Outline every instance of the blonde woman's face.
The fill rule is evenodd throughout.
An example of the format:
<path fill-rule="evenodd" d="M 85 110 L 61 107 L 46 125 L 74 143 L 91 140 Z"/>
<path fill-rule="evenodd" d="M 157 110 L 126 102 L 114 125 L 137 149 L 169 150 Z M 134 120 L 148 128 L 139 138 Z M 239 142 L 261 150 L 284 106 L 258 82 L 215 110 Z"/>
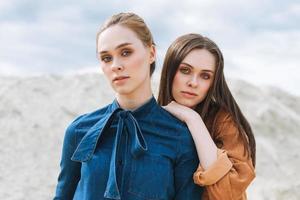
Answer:
<path fill-rule="evenodd" d="M 138 93 L 143 94 L 143 90 L 150 82 L 150 65 L 155 59 L 155 51 L 154 47 L 146 47 L 142 42 L 137 36 L 135 32 L 128 28 L 120 25 L 115 25 L 110 27 L 105 30 L 99 35 L 98 42 L 98 56 L 100 61 L 100 65 L 103 72 L 110 83 L 115 92 L 121 95 L 133 95 Z"/>
<path fill-rule="evenodd" d="M 172 94 L 176 102 L 191 108 L 195 108 L 196 105 L 203 101 L 203 100 L 207 95 L 208 91 L 211 86 L 213 82 L 215 71 L 215 65 L 216 65 L 214 56 L 208 50 L 204 49 L 195 49 L 190 52 L 183 60 L 180 64 L 174 78 L 172 86 Z"/>

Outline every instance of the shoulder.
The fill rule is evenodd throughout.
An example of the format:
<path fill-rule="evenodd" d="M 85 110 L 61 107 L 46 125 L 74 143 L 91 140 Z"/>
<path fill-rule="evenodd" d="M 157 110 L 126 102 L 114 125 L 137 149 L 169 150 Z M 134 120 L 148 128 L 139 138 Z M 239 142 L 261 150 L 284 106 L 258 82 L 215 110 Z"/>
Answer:
<path fill-rule="evenodd" d="M 153 115 L 156 117 L 153 119 L 159 119 L 163 124 L 164 122 L 164 127 L 168 128 L 172 127 L 172 128 L 176 129 L 176 132 L 180 133 L 184 132 L 189 133 L 189 131 L 186 125 L 186 124 L 176 117 L 162 107 L 158 105 L 153 111 Z"/>
<path fill-rule="evenodd" d="M 214 121 L 215 128 L 216 132 L 216 137 L 221 137 L 225 135 L 239 135 L 239 130 L 237 125 L 234 119 L 230 113 L 225 109 L 224 108 L 220 108 L 220 109 L 216 114 Z"/>
<path fill-rule="evenodd" d="M 88 113 L 83 114 L 75 118 L 68 126 L 65 132 L 71 134 L 79 130 L 84 130 L 84 129 L 88 130 L 91 127 L 98 121 L 107 114 L 108 114 L 109 110 L 109 105 L 104 107 Z"/>
<path fill-rule="evenodd" d="M 153 113 L 155 113 L 153 118 L 159 127 L 165 131 L 162 131 L 168 133 L 168 135 L 172 135 L 175 136 L 176 140 L 178 143 L 178 148 L 182 151 L 187 151 L 189 152 L 194 151 L 195 153 L 194 142 L 192 136 L 186 124 L 177 118 L 169 112 L 159 105 Z"/>
<path fill-rule="evenodd" d="M 226 110 L 224 108 L 220 108 L 218 112 L 217 112 L 215 117 L 215 121 L 217 124 L 217 126 L 221 126 L 223 125 L 230 126 L 228 125 L 234 126 L 236 125 L 235 121 L 231 114 Z"/>
<path fill-rule="evenodd" d="M 226 109 L 222 108 L 220 108 L 216 114 L 215 118 L 216 122 L 220 123 L 229 122 L 233 121 L 233 119 L 231 115 Z"/>

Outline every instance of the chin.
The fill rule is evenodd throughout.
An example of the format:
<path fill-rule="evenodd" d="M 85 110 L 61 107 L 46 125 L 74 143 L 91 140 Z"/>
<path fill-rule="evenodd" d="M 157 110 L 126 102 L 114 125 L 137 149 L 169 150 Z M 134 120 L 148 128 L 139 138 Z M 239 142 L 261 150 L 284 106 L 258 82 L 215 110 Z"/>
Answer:
<path fill-rule="evenodd" d="M 116 94 L 117 93 L 120 95 L 128 95 L 132 94 L 132 91 L 130 90 L 126 90 L 122 89 L 120 90 L 116 90 Z"/>
<path fill-rule="evenodd" d="M 182 105 L 193 109 L 197 104 L 196 104 L 192 102 L 190 102 L 183 100 L 180 101 L 179 99 L 179 101 L 175 100 L 176 102 Z"/>
<path fill-rule="evenodd" d="M 185 106 L 190 108 L 193 109 L 197 106 L 194 104 L 186 104 Z"/>
<path fill-rule="evenodd" d="M 130 96 L 132 95 L 137 94 L 137 90 L 135 88 L 131 88 L 127 87 L 125 89 L 125 87 L 123 88 L 117 88 L 115 91 L 117 94 L 126 96 Z"/>
<path fill-rule="evenodd" d="M 117 93 L 121 95 L 125 95 L 131 92 L 131 90 L 125 87 L 113 87 L 113 90 Z"/>

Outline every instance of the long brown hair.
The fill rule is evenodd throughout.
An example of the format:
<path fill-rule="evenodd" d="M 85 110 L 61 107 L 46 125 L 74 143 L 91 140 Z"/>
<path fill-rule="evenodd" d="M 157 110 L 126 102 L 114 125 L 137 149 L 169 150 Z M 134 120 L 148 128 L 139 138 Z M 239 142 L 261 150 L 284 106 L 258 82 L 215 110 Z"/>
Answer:
<path fill-rule="evenodd" d="M 256 155 L 256 145 L 253 133 L 249 123 L 242 113 L 239 107 L 231 93 L 226 83 L 223 71 L 224 65 L 224 61 L 222 53 L 217 45 L 210 39 L 199 34 L 186 34 L 176 39 L 170 46 L 167 51 L 165 58 L 161 75 L 160 85 L 159 88 L 158 103 L 163 106 L 174 100 L 172 93 L 172 86 L 175 75 L 182 60 L 194 49 L 206 49 L 214 56 L 216 63 L 216 69 L 213 82 L 205 99 L 196 106 L 195 111 L 199 113 L 207 127 L 215 143 L 218 139 L 215 137 L 216 125 L 216 115 L 220 109 L 223 109 L 230 114 L 238 129 L 243 141 L 245 148 L 245 153 L 251 156 L 253 164 L 255 167 Z M 213 124 L 210 126 L 207 124 Z"/>
<path fill-rule="evenodd" d="M 130 13 L 121 13 L 113 15 L 105 21 L 103 25 L 102 25 L 97 33 L 96 38 L 96 48 L 97 46 L 96 52 L 98 55 L 98 39 L 100 34 L 105 30 L 110 27 L 114 25 L 121 25 L 128 28 L 133 31 L 146 47 L 151 47 L 151 45 L 155 45 L 153 38 L 153 37 L 150 30 L 142 18 L 137 15 L 137 14 L 128 12 Z M 155 69 L 155 60 L 150 66 L 150 75 L 152 75 Z"/>

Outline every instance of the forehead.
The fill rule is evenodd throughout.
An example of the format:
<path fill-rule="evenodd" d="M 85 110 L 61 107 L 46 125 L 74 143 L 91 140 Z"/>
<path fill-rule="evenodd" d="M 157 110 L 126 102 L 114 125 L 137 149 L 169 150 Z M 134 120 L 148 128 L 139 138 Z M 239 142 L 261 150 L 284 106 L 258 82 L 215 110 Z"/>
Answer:
<path fill-rule="evenodd" d="M 98 48 L 98 52 L 103 51 L 108 51 L 116 48 L 118 45 L 126 43 L 130 43 L 135 45 L 139 45 L 143 43 L 142 42 L 137 36 L 135 32 L 128 28 L 120 25 L 115 25 L 106 29 L 99 35 L 98 40 L 98 45 L 97 43 Z"/>
<path fill-rule="evenodd" d="M 205 49 L 194 49 L 184 58 L 182 62 L 185 63 L 186 63 L 192 66 L 196 69 L 203 70 L 208 70 L 215 71 L 215 67 L 216 63 L 214 55 L 207 50 Z"/>

